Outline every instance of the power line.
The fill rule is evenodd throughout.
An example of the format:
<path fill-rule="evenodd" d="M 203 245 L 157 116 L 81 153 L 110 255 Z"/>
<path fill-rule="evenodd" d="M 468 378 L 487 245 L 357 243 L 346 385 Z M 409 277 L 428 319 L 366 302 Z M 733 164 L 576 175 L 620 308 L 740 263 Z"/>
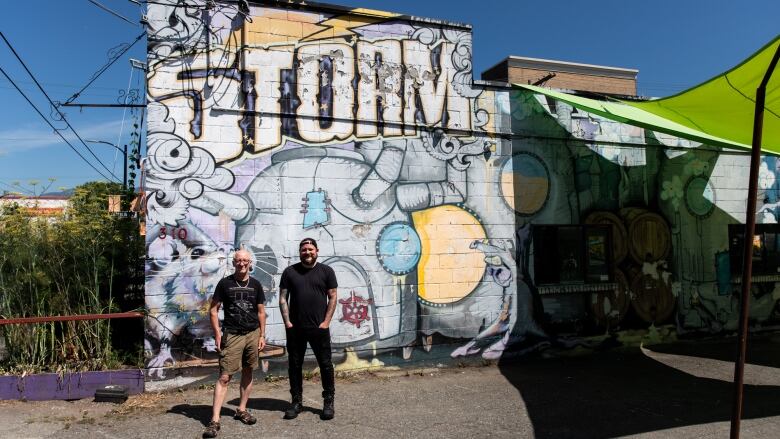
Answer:
<path fill-rule="evenodd" d="M 65 104 L 69 104 L 79 97 L 82 92 L 87 88 L 96 80 L 112 65 L 123 55 L 139 41 L 145 34 L 143 31 L 133 42 L 129 44 L 122 50 L 111 58 L 108 63 L 99 69 L 92 77 L 78 92 L 74 93 L 71 97 L 66 100 Z M 113 47 L 109 52 L 109 53 L 115 49 Z"/>
<path fill-rule="evenodd" d="M 0 181 L 0 185 L 4 186 L 11 189 L 13 191 L 19 193 L 25 192 L 29 194 L 34 195 L 34 193 L 28 189 L 25 188 L 19 185 L 13 185 Z"/>
<path fill-rule="evenodd" d="M 111 104 L 89 103 L 84 104 L 72 103 L 64 103 L 60 106 L 67 107 L 94 108 L 145 108 L 147 104 Z"/>
<path fill-rule="evenodd" d="M 207 5 L 201 4 L 193 4 L 180 2 L 176 4 L 177 7 L 198 8 L 207 9 Z M 150 0 L 141 0 L 141 2 L 148 5 L 151 4 L 156 5 L 171 6 L 171 3 L 162 2 L 158 1 Z M 236 0 L 237 3 L 240 0 Z"/>
<path fill-rule="evenodd" d="M 51 140 L 51 138 L 49 137 L 22 137 L 18 138 L 12 137 L 0 137 L 0 141 L 26 141 L 47 140 Z"/>
<path fill-rule="evenodd" d="M 50 104 L 57 112 L 63 121 L 83 145 L 102 167 L 118 181 L 120 181 L 118 177 L 110 170 L 107 167 L 84 141 L 65 117 L 65 115 L 60 111 L 29 69 L 2 32 L 0 32 L 0 36 L 4 41 L 24 68 L 46 98 Z M 11 81 L 11 79 L 6 73 L 6 77 Z M 64 135 L 60 137 L 64 139 Z"/>
<path fill-rule="evenodd" d="M 135 26 L 138 26 L 138 24 L 133 22 L 127 18 L 114 11 L 94 0 L 87 0 L 96 6 L 113 15 Z"/>
<path fill-rule="evenodd" d="M 67 84 L 61 83 L 43 82 L 41 83 L 45 85 L 50 88 L 71 88 L 78 87 L 80 84 Z M 116 87 L 98 86 L 94 86 L 93 89 L 116 90 Z M 17 84 L 34 84 L 32 81 L 16 80 Z M 12 87 L 4 87 L 9 89 Z"/>
<path fill-rule="evenodd" d="M 15 83 L 1 66 L 0 68 L 0 73 L 2 73 L 24 98 L 33 108 L 65 143 L 83 160 L 94 170 L 100 175 L 107 180 L 112 180 L 107 177 L 82 155 L 60 132 L 24 93 Z"/>

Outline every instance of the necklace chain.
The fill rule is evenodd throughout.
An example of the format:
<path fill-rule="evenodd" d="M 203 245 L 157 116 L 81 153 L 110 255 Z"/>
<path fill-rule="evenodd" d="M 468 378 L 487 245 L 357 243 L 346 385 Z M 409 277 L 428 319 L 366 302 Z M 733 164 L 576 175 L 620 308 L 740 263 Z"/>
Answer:
<path fill-rule="evenodd" d="M 245 288 L 248 287 L 249 281 L 251 279 L 247 278 L 245 285 L 241 285 L 238 280 L 239 279 L 234 278 L 234 280 L 237 286 L 241 288 Z"/>

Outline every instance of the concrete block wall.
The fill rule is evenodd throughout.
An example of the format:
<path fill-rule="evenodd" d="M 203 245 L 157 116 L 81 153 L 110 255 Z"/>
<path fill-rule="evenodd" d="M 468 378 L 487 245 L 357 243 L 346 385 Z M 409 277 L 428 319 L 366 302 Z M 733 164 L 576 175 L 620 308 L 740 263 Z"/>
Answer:
<path fill-rule="evenodd" d="M 339 302 L 331 328 L 334 347 L 372 357 L 386 351 L 402 353 L 405 360 L 415 360 L 415 345 L 429 349 L 432 342 L 447 343 L 447 356 L 472 355 L 498 359 L 505 346 L 504 336 L 525 311 L 517 309 L 514 255 L 515 226 L 509 197 L 500 190 L 510 179 L 505 163 L 511 154 L 508 120 L 508 92 L 475 85 L 471 68 L 471 28 L 465 25 L 401 16 L 389 13 L 333 7 L 251 3 L 247 12 L 233 2 L 216 2 L 215 7 L 194 9 L 175 1 L 149 3 L 148 154 L 145 160 L 147 201 L 146 338 L 149 378 L 164 378 L 171 366 L 215 358 L 213 337 L 208 318 L 209 299 L 218 280 L 232 272 L 230 263 L 234 250 L 246 247 L 253 255 L 253 275 L 263 283 L 267 298 L 269 357 L 284 356 L 285 335 L 278 307 L 278 283 L 283 268 L 298 261 L 296 244 L 305 236 L 319 241 L 320 261 L 335 268 L 339 282 Z M 475 342 L 489 335 L 488 344 Z"/>
<path fill-rule="evenodd" d="M 513 91 L 511 103 L 514 160 L 520 168 L 546 182 L 535 186 L 548 192 L 542 196 L 529 197 L 529 187 L 522 191 L 521 198 L 543 201 L 526 205 L 522 221 L 534 224 L 585 224 L 589 214 L 607 212 L 629 223 L 628 216 L 640 209 L 659 216 L 667 226 L 660 230 L 671 243 L 669 254 L 655 261 L 626 260 L 615 265 L 630 282 L 625 293 L 603 292 L 591 293 L 576 285 L 538 286 L 532 269 L 522 279 L 530 291 L 540 291 L 542 300 L 535 303 L 535 315 L 545 315 L 551 321 L 576 323 L 580 329 L 602 311 L 589 308 L 590 304 L 605 304 L 603 314 L 614 313 L 611 330 L 645 326 L 651 322 L 637 322 L 635 305 L 642 301 L 671 303 L 672 312 L 655 324 L 673 324 L 678 332 L 726 333 L 736 330 L 739 313 L 739 277 L 732 274 L 729 252 L 729 225 L 744 223 L 749 169 L 749 156 L 743 152 L 726 150 L 607 120 L 531 93 Z M 780 320 L 780 276 L 779 272 L 754 275 L 750 309 L 751 323 L 758 327 L 777 324 Z M 765 155 L 761 159 L 757 205 L 757 223 L 777 224 L 780 217 L 780 160 Z M 664 284 L 662 288 L 638 289 L 630 283 L 639 276 L 648 276 Z M 617 310 L 617 303 L 630 303 L 631 307 Z M 526 253 L 533 254 L 535 249 L 530 244 Z M 770 237 L 767 245 L 772 246 L 775 238 Z"/>
<path fill-rule="evenodd" d="M 443 357 L 495 359 L 552 346 L 576 346 L 569 337 L 556 344 L 548 323 L 575 321 L 574 329 L 593 328 L 594 315 L 608 318 L 610 331 L 623 329 L 628 307 L 616 309 L 638 298 L 636 291 L 589 285 L 536 285 L 532 231 L 534 224 L 580 224 L 595 210 L 620 214 L 623 208 L 642 208 L 661 216 L 669 228 L 671 254 L 652 264 L 617 267 L 631 275 L 662 280 L 675 314 L 657 323 L 676 323 L 679 330 L 716 332 L 733 328 L 736 317 L 735 296 L 722 266 L 729 224 L 743 221 L 747 158 L 594 116 L 528 93 L 472 80 L 470 26 L 362 9 L 258 1 L 242 11 L 235 2 L 217 2 L 214 7 L 200 9 L 167 0 L 149 4 L 148 153 L 144 160 L 147 217 L 146 340 L 148 378 L 170 378 L 170 368 L 214 359 L 214 341 L 208 318 L 209 301 L 216 282 L 233 271 L 230 263 L 234 250 L 245 247 L 253 254 L 253 273 L 266 289 L 269 344 L 263 358 L 283 364 L 286 340 L 278 307 L 278 282 L 283 269 L 297 261 L 297 242 L 311 236 L 320 242 L 320 261 L 334 267 L 339 281 L 339 302 L 331 330 L 335 353 L 346 368 L 415 363 L 430 358 L 432 349 Z M 780 215 L 780 160 L 762 158 L 759 203 L 760 222 L 776 223 Z M 780 285 L 773 281 L 760 286 L 750 308 L 758 323 L 779 320 Z M 629 81 L 635 71 L 577 64 L 579 78 L 600 69 Z M 609 93 L 633 94 L 607 83 Z M 560 87 L 592 90 L 569 83 Z"/>

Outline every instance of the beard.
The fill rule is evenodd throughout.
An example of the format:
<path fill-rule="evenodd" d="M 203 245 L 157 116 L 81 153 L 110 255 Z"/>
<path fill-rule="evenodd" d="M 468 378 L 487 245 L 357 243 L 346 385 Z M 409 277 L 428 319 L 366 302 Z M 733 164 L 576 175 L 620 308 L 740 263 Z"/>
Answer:
<path fill-rule="evenodd" d="M 312 265 L 316 262 L 317 258 L 317 256 L 312 255 L 309 255 L 302 257 L 301 260 L 304 264 L 308 265 Z"/>

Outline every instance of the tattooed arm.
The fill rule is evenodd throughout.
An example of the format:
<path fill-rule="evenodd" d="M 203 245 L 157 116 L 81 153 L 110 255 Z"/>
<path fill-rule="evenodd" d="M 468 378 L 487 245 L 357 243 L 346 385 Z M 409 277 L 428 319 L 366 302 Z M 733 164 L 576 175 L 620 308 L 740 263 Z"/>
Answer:
<path fill-rule="evenodd" d="M 287 300 L 289 296 L 288 289 L 280 288 L 279 301 L 279 306 L 282 317 L 286 328 L 292 328 L 293 326 L 290 320 L 289 313 L 289 306 Z"/>
<path fill-rule="evenodd" d="M 327 289 L 328 299 L 328 303 L 326 312 L 325 319 L 319 326 L 319 328 L 324 329 L 328 329 L 332 318 L 335 311 L 337 299 L 337 288 Z"/>

